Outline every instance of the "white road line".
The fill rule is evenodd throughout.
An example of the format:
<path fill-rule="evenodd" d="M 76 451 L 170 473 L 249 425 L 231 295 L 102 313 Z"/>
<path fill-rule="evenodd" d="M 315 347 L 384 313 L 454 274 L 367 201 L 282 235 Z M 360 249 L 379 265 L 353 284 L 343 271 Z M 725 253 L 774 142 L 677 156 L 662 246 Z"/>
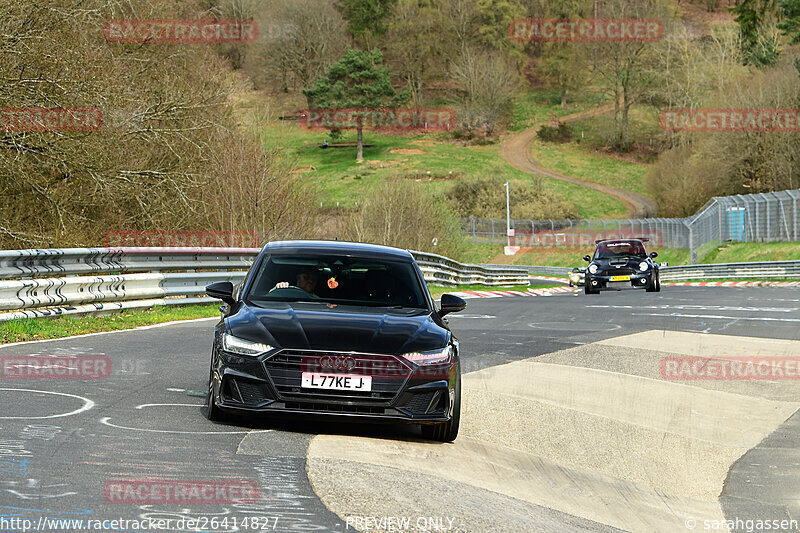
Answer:
<path fill-rule="evenodd" d="M 588 305 L 585 307 L 596 308 L 640 309 L 661 309 L 698 310 L 732 311 L 755 312 L 784 312 L 788 313 L 800 311 L 800 308 L 770 308 L 748 307 L 722 306 L 683 305 L 641 305 L 637 306 L 631 305 Z"/>
<path fill-rule="evenodd" d="M 179 406 L 198 407 L 202 407 L 202 404 L 196 404 L 174 403 L 152 403 L 150 404 L 142 404 L 135 407 L 135 409 L 140 410 L 148 407 L 159 406 Z"/>
<path fill-rule="evenodd" d="M 30 341 L 24 341 L 5 344 L 0 345 L 0 349 L 20 345 L 33 344 L 68 340 L 86 337 L 119 333 L 142 330 L 152 329 L 179 324 L 184 324 L 203 321 L 215 320 L 219 320 L 219 317 L 210 317 L 208 318 L 201 318 L 195 319 L 179 320 L 143 326 L 129 329 L 109 331 L 91 333 L 59 338 Z"/>
<path fill-rule="evenodd" d="M 717 315 L 691 314 L 669 313 L 638 313 L 642 316 L 659 316 L 668 317 L 691 318 L 716 319 L 734 320 L 766 321 L 793 322 L 800 323 L 800 318 L 784 318 L 762 317 L 741 317 Z"/>
<path fill-rule="evenodd" d="M 45 419 L 65 417 L 81 413 L 91 409 L 96 405 L 93 401 L 84 397 L 72 394 L 57 392 L 40 390 L 28 389 L 0 388 L 0 391 L 29 392 L 43 394 L 69 397 L 78 399 L 84 402 L 83 406 L 77 409 L 67 413 L 43 416 L 0 416 L 0 419 L 20 419 L 24 420 L 31 419 Z"/>
<path fill-rule="evenodd" d="M 99 421 L 103 424 L 114 428 L 156 433 L 179 434 L 196 434 L 200 435 L 231 434 L 247 434 L 252 432 L 261 433 L 270 432 L 273 430 L 251 430 L 229 431 L 191 431 L 169 430 L 164 430 L 141 428 L 130 427 L 112 424 L 110 421 L 111 417 L 104 417 Z"/>

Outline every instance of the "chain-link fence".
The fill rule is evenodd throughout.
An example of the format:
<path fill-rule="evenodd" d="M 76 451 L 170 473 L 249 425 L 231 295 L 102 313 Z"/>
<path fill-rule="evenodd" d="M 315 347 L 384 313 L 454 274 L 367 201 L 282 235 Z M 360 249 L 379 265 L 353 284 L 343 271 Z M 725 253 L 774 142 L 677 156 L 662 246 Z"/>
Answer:
<path fill-rule="evenodd" d="M 751 242 L 800 241 L 800 189 L 777 192 L 712 198 L 693 216 L 685 218 L 547 220 L 512 220 L 511 244 L 518 246 L 592 246 L 597 239 L 634 238 L 648 238 L 652 247 L 688 248 L 691 252 L 692 263 L 696 262 L 698 250 L 707 244 L 728 241 Z M 467 218 L 462 220 L 463 230 L 476 242 L 504 244 L 508 242 L 505 219 Z"/>

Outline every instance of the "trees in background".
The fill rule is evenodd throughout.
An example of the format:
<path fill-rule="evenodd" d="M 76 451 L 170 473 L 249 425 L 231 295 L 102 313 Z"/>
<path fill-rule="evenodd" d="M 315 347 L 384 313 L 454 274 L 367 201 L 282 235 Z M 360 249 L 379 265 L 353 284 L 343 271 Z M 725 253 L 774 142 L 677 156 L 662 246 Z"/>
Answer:
<path fill-rule="evenodd" d="M 397 0 L 337 0 L 337 7 L 348 22 L 348 30 L 353 38 L 366 49 L 370 50 L 377 46 L 377 42 L 387 31 L 387 19 Z"/>
<path fill-rule="evenodd" d="M 614 117 L 615 129 L 611 138 L 613 147 L 625 149 L 629 143 L 629 120 L 631 107 L 644 99 L 657 80 L 660 66 L 660 60 L 663 55 L 663 40 L 653 42 L 628 40 L 593 43 L 594 67 L 598 82 L 602 85 L 614 104 Z M 665 22 L 665 30 L 671 26 L 671 16 L 668 0 L 652 0 L 645 2 L 638 0 L 610 0 L 599 5 L 598 16 L 604 19 L 659 19 Z"/>
<path fill-rule="evenodd" d="M 648 176 L 648 186 L 659 205 L 660 212 L 668 216 L 684 216 L 692 213 L 712 196 L 763 192 L 796 188 L 800 185 L 800 170 L 796 163 L 800 158 L 800 145 L 798 132 L 689 132 L 676 134 L 677 142 L 673 148 L 661 154 L 658 161 Z M 699 107 L 714 108 L 795 109 L 800 98 L 800 86 L 797 75 L 788 58 L 781 58 L 773 68 L 756 70 L 749 76 L 731 79 L 722 90 L 707 93 L 699 103 Z"/>
<path fill-rule="evenodd" d="M 109 0 L 95 0 L 72 7 L 59 0 L 42 0 L 35 3 L 7 2 L 0 4 L 0 34 L 4 35 L 0 55 L 0 107 L 97 107 L 103 112 L 102 127 L 96 131 L 16 131 L 4 128 L 0 136 L 0 242 L 9 248 L 100 245 L 107 230 L 235 229 L 259 232 L 256 218 L 238 221 L 209 219 L 209 211 L 217 208 L 215 200 L 207 197 L 209 189 L 225 190 L 230 202 L 245 203 L 251 199 L 247 188 L 227 190 L 228 181 L 237 171 L 237 160 L 219 157 L 236 146 L 252 151 L 252 140 L 238 135 L 229 102 L 237 82 L 228 65 L 213 47 L 106 43 L 101 30 L 107 20 L 142 17 L 157 19 L 183 19 L 196 17 L 190 6 L 167 0 L 135 0 L 122 4 Z M 269 151 L 260 160 L 264 169 L 275 154 Z M 296 192 L 289 183 L 284 190 Z M 285 228 L 284 237 L 294 234 Z"/>
<path fill-rule="evenodd" d="M 403 81 L 410 91 L 410 100 L 413 107 L 423 107 L 423 89 L 426 83 L 443 76 L 441 65 L 444 58 L 443 47 L 444 41 L 440 37 L 442 16 L 441 11 L 441 3 L 437 0 L 397 0 L 387 26 L 386 37 L 387 41 L 386 52 L 387 62 L 393 66 L 393 70 Z"/>
<path fill-rule="evenodd" d="M 521 87 L 519 76 L 513 64 L 499 51 L 485 51 L 468 47 L 459 54 L 451 66 L 450 75 L 461 87 L 461 104 L 457 115 L 460 126 L 470 135 L 478 133 L 489 135 L 493 134 L 502 113 L 510 110 L 511 101 Z"/>
<path fill-rule="evenodd" d="M 342 56 L 349 43 L 347 36 L 347 24 L 331 0 L 273 0 L 270 9 L 258 16 L 259 25 L 263 34 L 259 41 L 256 54 L 267 73 L 280 81 L 280 89 L 287 93 L 290 86 L 306 89 L 336 61 Z M 258 65 L 253 65 L 249 71 L 259 78 L 263 76 Z"/>
<path fill-rule="evenodd" d="M 779 54 L 778 45 L 777 24 L 780 14 L 780 9 L 775 0 L 743 0 L 737 6 L 730 8 L 730 12 L 735 16 L 734 21 L 739 25 L 740 35 L 740 42 L 744 58 L 746 62 L 755 66 L 765 66 L 774 64 Z"/>

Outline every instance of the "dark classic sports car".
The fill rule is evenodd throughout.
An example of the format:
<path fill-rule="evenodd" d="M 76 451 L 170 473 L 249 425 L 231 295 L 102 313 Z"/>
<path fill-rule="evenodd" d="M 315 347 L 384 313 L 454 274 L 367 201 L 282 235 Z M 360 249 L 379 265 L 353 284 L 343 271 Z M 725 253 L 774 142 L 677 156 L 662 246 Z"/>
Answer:
<path fill-rule="evenodd" d="M 590 262 L 587 268 L 585 278 L 585 294 L 596 294 L 603 290 L 644 289 L 648 292 L 659 292 L 661 288 L 659 273 L 659 266 L 653 259 L 658 255 L 656 251 L 648 254 L 644 245 L 647 239 L 626 239 L 622 240 L 602 240 L 596 241 L 596 248 L 593 256 L 586 255 L 583 259 Z"/>
<path fill-rule="evenodd" d="M 278 414 L 349 417 L 353 419 L 421 424 L 424 437 L 449 442 L 457 437 L 460 414 L 460 374 L 459 343 L 442 317 L 465 308 L 467 302 L 453 295 L 442 295 L 440 309 L 436 309 L 416 262 L 408 251 L 383 246 L 327 241 L 287 241 L 267 243 L 242 283 L 235 287 L 229 282 L 217 282 L 206 288 L 207 295 L 224 300 L 223 315 L 216 327 L 205 410 L 209 420 L 221 420 L 234 413 L 260 416 Z"/>

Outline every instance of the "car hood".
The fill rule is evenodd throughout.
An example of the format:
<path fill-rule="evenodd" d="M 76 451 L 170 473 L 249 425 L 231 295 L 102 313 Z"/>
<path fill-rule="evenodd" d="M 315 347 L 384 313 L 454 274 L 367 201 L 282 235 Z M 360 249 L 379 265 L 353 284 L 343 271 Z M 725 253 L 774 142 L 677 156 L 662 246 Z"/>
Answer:
<path fill-rule="evenodd" d="M 283 348 L 397 354 L 441 348 L 448 343 L 450 331 L 435 322 L 431 313 L 425 310 L 397 309 L 339 305 L 330 307 L 322 303 L 293 302 L 289 303 L 276 302 L 267 308 L 243 305 L 239 312 L 227 319 L 227 329 L 234 336 Z"/>

